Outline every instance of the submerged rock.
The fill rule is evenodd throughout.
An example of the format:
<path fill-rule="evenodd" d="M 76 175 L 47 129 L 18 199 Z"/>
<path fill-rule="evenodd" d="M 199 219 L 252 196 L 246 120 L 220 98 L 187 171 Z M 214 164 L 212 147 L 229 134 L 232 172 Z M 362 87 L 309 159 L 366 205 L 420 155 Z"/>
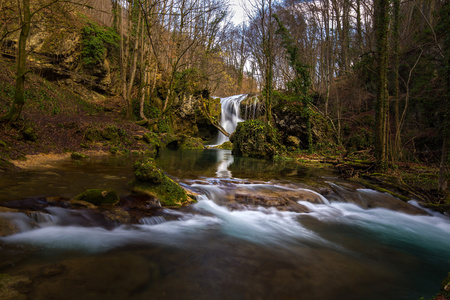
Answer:
<path fill-rule="evenodd" d="M 186 203 L 190 202 L 186 191 L 170 178 L 164 174 L 162 170 L 156 166 L 153 159 L 147 158 L 136 161 L 133 167 L 135 179 L 132 182 L 132 187 L 135 192 L 142 193 L 152 196 L 154 196 L 160 200 L 161 205 L 166 206 L 180 206 Z"/>
<path fill-rule="evenodd" d="M 22 287 L 27 286 L 32 283 L 28 277 L 22 275 L 14 276 L 7 274 L 0 274 L 0 298 L 4 300 L 13 300 L 28 299 L 28 297 L 21 293 Z"/>
<path fill-rule="evenodd" d="M 120 199 L 116 191 L 111 189 L 89 189 L 82 193 L 75 196 L 73 200 L 79 200 L 88 202 L 96 205 L 107 204 L 113 204 L 113 205 L 118 203 Z"/>

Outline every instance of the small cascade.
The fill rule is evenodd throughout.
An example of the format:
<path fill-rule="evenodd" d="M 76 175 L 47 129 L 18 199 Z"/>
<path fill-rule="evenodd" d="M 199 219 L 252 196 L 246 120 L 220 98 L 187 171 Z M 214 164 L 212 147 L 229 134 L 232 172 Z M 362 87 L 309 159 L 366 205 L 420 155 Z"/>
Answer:
<path fill-rule="evenodd" d="M 257 98 L 254 99 L 253 108 L 253 119 L 255 119 L 257 114 L 257 106 L 259 110 L 259 105 L 258 105 L 259 103 L 257 99 Z"/>
<path fill-rule="evenodd" d="M 240 115 L 240 103 L 248 96 L 245 94 L 240 94 L 242 95 L 237 95 L 224 98 L 221 98 L 221 112 L 220 125 L 230 134 L 234 132 L 236 128 L 238 122 L 244 121 Z M 219 134 L 217 140 L 217 145 L 220 145 L 229 140 L 229 138 L 219 131 Z"/>
<path fill-rule="evenodd" d="M 145 225 L 154 225 L 161 224 L 167 221 L 166 220 L 163 216 L 153 216 L 151 217 L 146 217 L 139 220 L 139 223 Z"/>

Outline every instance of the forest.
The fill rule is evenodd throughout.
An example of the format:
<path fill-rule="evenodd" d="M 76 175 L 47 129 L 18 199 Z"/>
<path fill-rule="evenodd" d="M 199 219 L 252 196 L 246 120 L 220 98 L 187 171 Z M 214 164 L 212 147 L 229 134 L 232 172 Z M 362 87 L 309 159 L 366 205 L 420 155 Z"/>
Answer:
<path fill-rule="evenodd" d="M 450 1 L 443 0 L 0 0 L 0 249 L 0 298 L 11 299 L 85 298 L 87 294 L 97 299 L 239 299 L 292 299 L 305 292 L 312 299 L 397 299 L 450 299 L 448 264 L 450 196 L 449 183 L 450 45 Z"/>
<path fill-rule="evenodd" d="M 373 158 L 373 170 L 385 171 L 395 169 L 403 163 L 424 163 L 436 168 L 434 188 L 442 198 L 448 185 L 449 39 L 449 6 L 447 2 L 435 0 L 392 1 L 382 0 L 371 1 L 347 0 L 293 1 L 251 0 L 240 4 L 245 17 L 236 25 L 230 2 L 217 0 L 125 1 L 91 1 L 25 0 L 17 2 L 2 0 L 1 5 L 1 43 L 3 65 L 15 79 L 4 79 L 2 99 L 3 124 L 12 124 L 22 119 L 36 92 L 32 90 L 29 77 L 36 75 L 66 90 L 73 90 L 89 103 L 96 97 L 110 103 L 115 101 L 124 120 L 132 121 L 158 132 L 184 133 L 201 138 L 205 144 L 213 138 L 214 127 L 222 130 L 212 96 L 227 96 L 237 94 L 257 95 L 258 115 L 253 117 L 280 130 L 281 143 L 288 147 L 289 129 L 279 124 L 288 111 L 299 116 L 295 122 L 301 122 L 300 143 L 294 143 L 295 152 L 319 153 L 325 149 L 334 149 L 345 157 L 352 153 L 366 153 Z M 203 113 L 193 115 L 195 119 L 205 119 L 199 126 L 179 121 L 180 110 L 190 106 Z M 64 106 L 63 100 L 55 99 L 53 106 Z"/>

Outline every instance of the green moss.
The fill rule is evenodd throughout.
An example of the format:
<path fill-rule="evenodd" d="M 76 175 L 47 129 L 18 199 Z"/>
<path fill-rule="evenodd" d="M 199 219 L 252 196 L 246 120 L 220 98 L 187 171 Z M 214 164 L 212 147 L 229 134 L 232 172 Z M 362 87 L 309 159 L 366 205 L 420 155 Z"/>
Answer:
<path fill-rule="evenodd" d="M 156 147 L 160 147 L 160 143 L 161 144 L 157 134 L 153 132 L 148 132 L 144 134 L 143 137 L 142 137 L 145 142 Z"/>
<path fill-rule="evenodd" d="M 233 144 L 233 148 L 232 153 L 235 155 L 246 156 L 260 158 L 273 158 L 281 150 L 277 130 L 268 124 L 258 120 L 249 120 L 244 122 L 238 123 L 238 125 L 235 132 L 231 135 L 230 140 Z"/>
<path fill-rule="evenodd" d="M 180 206 L 188 202 L 189 202 L 187 193 L 175 182 L 163 173 L 163 171 L 156 166 L 153 159 L 147 158 L 136 161 L 134 164 L 133 169 L 135 178 L 131 183 L 134 191 L 153 195 L 158 198 L 163 206 Z"/>
<path fill-rule="evenodd" d="M 38 138 L 38 137 L 34 129 L 30 126 L 27 126 L 21 130 L 21 132 L 23 139 L 27 141 L 31 141 L 33 142 L 37 140 Z"/>
<path fill-rule="evenodd" d="M 102 139 L 101 130 L 97 128 L 90 127 L 85 130 L 84 137 L 87 141 L 92 141 L 90 142 L 97 141 L 101 141 Z"/>
<path fill-rule="evenodd" d="M 391 194 L 393 196 L 405 202 L 407 202 L 412 199 L 407 197 L 391 191 L 380 187 L 376 185 L 370 183 L 364 180 L 360 179 L 355 179 L 354 181 L 358 182 L 371 189 L 376 190 L 380 192 Z"/>
<path fill-rule="evenodd" d="M 107 204 L 117 204 L 120 200 L 118 195 L 116 191 L 112 189 L 90 189 L 74 197 L 75 200 L 79 200 L 88 202 L 96 205 Z"/>
<path fill-rule="evenodd" d="M 87 156 L 83 154 L 77 152 L 73 152 L 71 155 L 71 159 L 79 160 L 80 159 L 87 158 Z"/>
<path fill-rule="evenodd" d="M 233 143 L 229 141 L 225 142 L 221 145 L 214 147 L 218 149 L 231 150 L 233 149 Z"/>

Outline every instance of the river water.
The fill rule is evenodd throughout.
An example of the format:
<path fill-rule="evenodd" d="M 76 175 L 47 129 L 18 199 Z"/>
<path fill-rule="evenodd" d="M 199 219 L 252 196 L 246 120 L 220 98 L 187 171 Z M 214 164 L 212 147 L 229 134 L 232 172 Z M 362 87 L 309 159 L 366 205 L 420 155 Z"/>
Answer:
<path fill-rule="evenodd" d="M 288 162 L 276 163 L 255 159 L 233 157 L 229 151 L 211 149 L 196 151 L 162 151 L 157 163 L 171 176 L 199 195 L 195 204 L 179 209 L 161 209 L 157 215 L 144 217 L 137 224 L 108 226 L 96 222 L 96 216 L 85 211 L 47 205 L 37 213 L 0 213 L 4 217 L 14 219 L 22 232 L 0 239 L 0 273 L 27 277 L 20 290 L 30 299 L 407 299 L 430 297 L 439 291 L 441 281 L 450 269 L 450 220 L 442 215 L 414 215 L 383 208 L 370 208 L 372 204 L 397 201 L 388 195 L 356 187 L 339 179 L 332 172 L 293 165 Z M 14 178 L 0 178 L 0 202 L 15 205 L 36 203 L 51 196 L 71 197 L 88 188 L 115 188 L 123 197 L 130 193 L 127 184 L 132 178 L 131 167 L 134 157 L 93 158 L 81 164 L 67 160 L 48 170 L 21 172 Z M 295 207 L 258 205 L 259 194 L 270 200 L 289 198 Z"/>

